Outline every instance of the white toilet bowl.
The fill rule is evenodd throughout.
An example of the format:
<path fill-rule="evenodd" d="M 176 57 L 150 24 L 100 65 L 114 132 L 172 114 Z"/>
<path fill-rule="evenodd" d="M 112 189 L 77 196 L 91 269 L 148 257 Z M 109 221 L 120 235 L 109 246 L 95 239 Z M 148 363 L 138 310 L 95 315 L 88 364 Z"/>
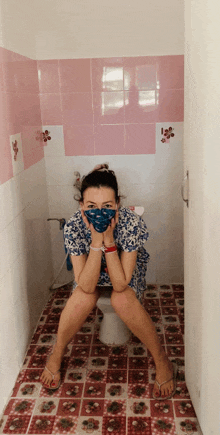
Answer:
<path fill-rule="evenodd" d="M 124 344 L 129 340 L 131 336 L 131 332 L 124 322 L 119 318 L 111 304 L 111 290 L 102 290 L 102 293 L 97 302 L 97 307 L 101 310 L 103 314 L 103 318 L 101 322 L 99 334 L 99 338 L 102 343 L 109 345 L 120 345 Z"/>

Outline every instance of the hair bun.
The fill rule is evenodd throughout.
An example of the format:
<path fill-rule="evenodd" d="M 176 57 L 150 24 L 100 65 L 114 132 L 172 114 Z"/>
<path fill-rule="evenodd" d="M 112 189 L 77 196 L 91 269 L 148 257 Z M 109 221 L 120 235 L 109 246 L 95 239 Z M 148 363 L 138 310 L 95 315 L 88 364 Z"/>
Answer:
<path fill-rule="evenodd" d="M 96 165 L 92 171 L 92 172 L 95 171 L 103 171 L 107 170 L 108 172 L 109 166 L 110 165 L 103 163 L 105 164 L 102 164 Z"/>

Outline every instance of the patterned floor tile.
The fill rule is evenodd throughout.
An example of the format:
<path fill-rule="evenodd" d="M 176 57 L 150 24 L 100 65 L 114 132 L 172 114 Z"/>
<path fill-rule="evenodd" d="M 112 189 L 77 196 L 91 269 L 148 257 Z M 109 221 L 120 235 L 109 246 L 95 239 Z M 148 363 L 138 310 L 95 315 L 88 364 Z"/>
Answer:
<path fill-rule="evenodd" d="M 90 416 L 99 416 L 99 417 L 103 416 L 104 410 L 104 399 L 99 399 L 95 398 L 93 399 L 84 399 L 82 403 L 82 407 L 80 415 L 89 417 Z"/>
<path fill-rule="evenodd" d="M 76 433 L 80 435 L 86 434 L 99 435 L 103 434 L 102 429 L 102 417 L 98 417 L 89 416 L 85 417 L 79 417 L 78 422 L 77 431 Z"/>
<path fill-rule="evenodd" d="M 24 362 L 3 415 L 0 421 L 0 433 L 25 435 L 44 434 L 81 434 L 104 435 L 111 433 L 115 435 L 157 435 L 162 434 L 177 435 L 194 432 L 198 435 L 202 435 L 185 381 L 184 350 L 184 286 L 180 284 L 148 284 L 141 303 L 152 319 L 160 341 L 170 360 L 177 362 L 178 368 L 176 393 L 171 400 L 158 401 L 153 399 L 152 394 L 156 373 L 155 363 L 150 352 L 137 337 L 132 334 L 129 342 L 122 346 L 108 346 L 99 341 L 99 332 L 102 313 L 95 307 L 87 317 L 86 321 L 67 347 L 61 366 L 61 387 L 55 391 L 44 388 L 39 381 L 56 339 L 60 315 L 71 293 L 71 285 L 63 286 L 52 293 L 43 311 L 30 343 Z"/>
<path fill-rule="evenodd" d="M 68 416 L 78 416 L 80 411 L 81 401 L 81 399 L 73 398 L 69 399 L 59 399 L 57 410 L 57 415 L 65 417 Z"/>

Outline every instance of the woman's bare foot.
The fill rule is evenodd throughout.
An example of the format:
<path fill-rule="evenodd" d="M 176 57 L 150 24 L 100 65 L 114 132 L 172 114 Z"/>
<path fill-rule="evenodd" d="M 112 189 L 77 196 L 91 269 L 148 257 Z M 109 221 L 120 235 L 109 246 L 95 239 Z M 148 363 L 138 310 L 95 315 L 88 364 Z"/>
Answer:
<path fill-rule="evenodd" d="M 156 379 L 158 382 L 160 384 L 172 378 L 173 374 L 173 366 L 172 364 L 166 356 L 156 367 Z M 168 382 L 167 382 L 159 388 L 155 381 L 153 392 L 153 394 L 157 397 L 164 397 L 164 398 L 172 394 L 174 387 L 174 381 L 172 380 Z M 160 392 L 161 389 L 161 394 Z"/>
<path fill-rule="evenodd" d="M 50 355 L 49 359 L 46 364 L 47 369 L 45 368 L 41 376 L 40 380 L 43 386 L 47 388 L 51 388 L 51 387 L 55 389 L 58 385 L 60 380 L 60 374 L 59 370 L 61 365 L 62 359 L 62 358 L 58 352 L 57 353 L 55 347 L 53 351 L 54 352 Z M 53 379 L 52 375 L 50 373 L 50 372 L 55 375 Z"/>

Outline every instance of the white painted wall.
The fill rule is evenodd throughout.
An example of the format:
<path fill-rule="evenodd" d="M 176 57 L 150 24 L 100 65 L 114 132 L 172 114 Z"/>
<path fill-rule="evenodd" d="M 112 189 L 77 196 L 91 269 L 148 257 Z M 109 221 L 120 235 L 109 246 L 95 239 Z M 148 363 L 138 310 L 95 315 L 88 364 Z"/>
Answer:
<path fill-rule="evenodd" d="M 0 410 L 2 410 L 14 385 L 18 373 L 23 363 L 25 353 L 34 329 L 49 295 L 48 289 L 52 278 L 50 241 L 48 224 L 46 220 L 48 215 L 47 206 L 47 197 L 44 159 L 28 169 L 21 172 L 5 183 L 0 186 L 0 302 L 0 383 L 1 387 L 0 404 Z"/>
<path fill-rule="evenodd" d="M 220 302 L 219 294 L 220 270 L 219 264 L 220 258 L 220 177 L 219 173 L 220 151 L 219 145 L 220 103 L 220 61 L 219 42 L 220 38 L 219 19 L 219 2 L 215 0 L 204 1 L 200 0 L 195 1 L 185 0 L 185 121 L 184 138 L 184 162 L 185 172 L 189 169 L 189 209 L 185 209 L 185 281 L 186 303 L 185 311 L 186 325 L 186 381 L 204 435 L 215 435 L 220 434 Z"/>
<path fill-rule="evenodd" d="M 81 1 L 77 0 L 20 0 L 18 8 L 18 0 L 1 0 L 1 5 L 3 18 L 2 25 L 2 38 L 1 45 L 6 48 L 35 59 L 52 59 L 81 58 L 153 55 L 174 55 L 183 54 L 184 46 L 184 24 L 183 17 L 184 13 L 182 0 L 156 0 L 152 1 L 140 0 L 135 1 L 119 0 L 85 0 Z"/>

